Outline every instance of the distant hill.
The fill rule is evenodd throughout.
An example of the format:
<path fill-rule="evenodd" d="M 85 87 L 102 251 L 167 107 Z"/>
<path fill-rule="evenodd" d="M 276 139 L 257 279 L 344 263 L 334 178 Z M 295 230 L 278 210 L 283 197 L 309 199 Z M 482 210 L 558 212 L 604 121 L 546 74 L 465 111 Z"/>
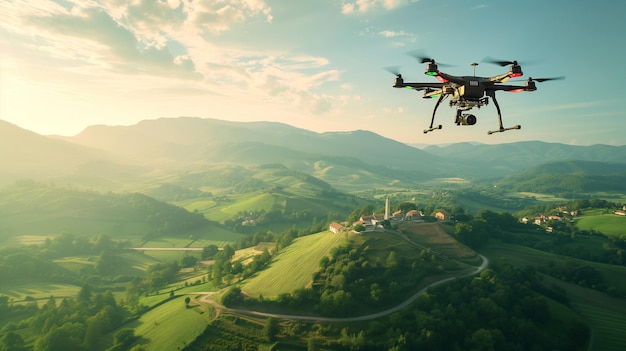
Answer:
<path fill-rule="evenodd" d="M 574 160 L 576 161 L 561 161 L 545 163 L 528 169 L 517 174 L 505 177 L 499 182 L 499 186 L 505 186 L 517 191 L 524 191 L 553 193 L 610 192 L 626 192 L 626 163 L 618 163 Z"/>
<path fill-rule="evenodd" d="M 145 195 L 135 193 L 125 194 L 101 193 L 52 186 L 30 181 L 21 181 L 0 190 L 0 240 L 9 236 L 32 235 L 55 235 L 63 233 L 89 237 L 100 234 L 104 234 L 116 239 L 139 241 L 164 235 L 187 237 L 192 234 L 206 236 L 217 231 L 224 231 L 218 225 L 207 220 L 201 215 L 188 212 L 182 208 L 161 202 Z"/>
<path fill-rule="evenodd" d="M 16 178 L 37 174 L 43 177 L 56 176 L 74 171 L 78 166 L 87 162 L 105 158 L 105 152 L 61 140 L 57 140 L 28 131 L 10 123 L 0 120 L 0 161 L 2 165 L 0 173 L 0 183 L 12 181 Z"/>
<path fill-rule="evenodd" d="M 209 119 L 182 117 L 147 120 L 131 126 L 93 126 L 74 137 L 63 138 L 68 141 L 116 155 L 121 163 L 132 163 L 138 166 L 178 173 L 184 171 L 203 172 L 217 164 L 231 164 L 249 166 L 279 163 L 291 169 L 306 173 L 332 184 L 339 189 L 350 190 L 360 187 L 382 187 L 399 182 L 409 186 L 440 175 L 448 169 L 435 157 L 409 146 L 367 131 L 317 133 L 274 122 L 233 122 Z"/>
<path fill-rule="evenodd" d="M 233 226 L 237 226 L 247 219 L 252 219 L 256 222 L 253 228 L 247 228 L 246 231 L 255 231 L 266 229 L 267 223 L 265 214 L 272 213 L 272 230 L 279 228 L 289 228 L 295 225 L 307 227 L 314 221 L 325 220 L 332 214 L 332 220 L 340 220 L 348 216 L 355 208 L 366 204 L 363 199 L 337 191 L 328 183 L 309 174 L 288 168 L 281 164 L 267 164 L 259 166 L 219 165 L 201 172 L 189 173 L 171 180 L 165 188 L 163 184 L 157 188 L 144 190 L 144 193 L 153 194 L 167 201 L 175 201 L 191 211 L 197 210 L 212 220 L 224 222 L 228 221 Z M 205 193 L 204 197 L 194 193 L 189 189 L 202 189 Z M 165 193 L 164 190 L 173 188 L 182 190 L 176 193 Z"/>
<path fill-rule="evenodd" d="M 581 146 L 550 143 L 539 141 L 526 141 L 513 143 L 499 144 L 458 143 L 445 146 L 434 146 L 424 147 L 424 151 L 443 158 L 451 162 L 456 162 L 460 165 L 471 163 L 475 166 L 473 170 L 482 169 L 475 175 L 497 177 L 511 174 L 546 162 L 574 160 L 626 163 L 626 145 L 620 146 L 601 145 Z"/>
<path fill-rule="evenodd" d="M 429 171 L 422 166 L 428 164 L 436 166 L 436 158 L 422 151 L 404 144 L 367 131 L 317 133 L 274 122 L 231 122 L 219 120 L 183 117 L 179 118 L 165 118 L 143 121 L 133 126 L 115 127 L 101 126 L 89 127 L 77 136 L 65 139 L 72 142 L 118 154 L 132 157 L 138 162 L 168 161 L 179 165 L 191 161 L 220 162 L 226 160 L 236 163 L 240 162 L 271 163 L 277 160 L 287 161 L 301 159 L 310 160 L 314 155 L 319 159 L 325 156 L 355 158 L 368 164 L 381 165 L 393 168 Z"/>
<path fill-rule="evenodd" d="M 364 130 L 318 133 L 275 122 L 236 122 L 188 117 L 146 120 L 130 126 L 90 126 L 74 137 L 45 137 L 5 122 L 0 123 L 0 148 L 14 152 L 0 153 L 0 161 L 11 166 L 0 168 L 0 187 L 23 177 L 91 188 L 101 191 L 133 191 L 165 183 L 185 173 L 201 173 L 223 164 L 251 167 L 267 164 L 281 164 L 290 169 L 311 175 L 342 191 L 390 187 L 414 187 L 436 178 L 497 179 L 546 162 L 574 160 L 626 163 L 626 146 L 595 145 L 591 146 L 578 146 L 532 141 L 492 145 L 467 142 L 442 146 L 423 146 L 419 149 Z"/>

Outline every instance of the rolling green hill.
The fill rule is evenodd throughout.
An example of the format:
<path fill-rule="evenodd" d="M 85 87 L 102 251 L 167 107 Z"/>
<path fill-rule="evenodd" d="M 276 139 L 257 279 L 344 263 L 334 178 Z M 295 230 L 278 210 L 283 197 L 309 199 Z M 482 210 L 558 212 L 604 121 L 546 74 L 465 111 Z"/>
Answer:
<path fill-rule="evenodd" d="M 215 223 L 210 222 L 200 215 L 191 213 L 179 207 L 164 203 L 139 193 L 119 194 L 109 193 L 105 194 L 89 191 L 57 187 L 29 181 L 22 181 L 0 190 L 0 232 L 3 239 L 25 236 L 46 236 L 65 233 L 81 236 L 91 236 L 103 234 L 115 239 L 132 240 L 143 240 L 147 238 L 169 235 L 187 237 L 193 235 L 208 238 L 212 235 L 221 241 L 226 231 Z"/>
<path fill-rule="evenodd" d="M 282 293 L 289 293 L 297 289 L 302 289 L 310 285 L 312 281 L 314 272 L 318 270 L 318 264 L 321 258 L 329 254 L 332 248 L 347 242 L 347 235 L 337 235 L 327 231 L 303 237 L 298 239 L 284 250 L 279 256 L 273 259 L 269 267 L 261 272 L 256 276 L 247 280 L 242 286 L 242 290 L 251 295 L 257 297 L 260 295 L 271 298 L 275 298 Z"/>
<path fill-rule="evenodd" d="M 566 160 L 579 160 L 614 163 L 626 163 L 626 146 L 596 145 L 585 146 L 543 142 L 544 141 L 524 141 L 511 143 L 493 144 L 459 143 L 443 146 L 427 146 L 422 150 L 462 166 L 473 165 L 470 169 L 475 177 L 499 177 L 513 174 L 546 162 L 554 162 Z"/>
<path fill-rule="evenodd" d="M 506 176 L 543 162 L 575 159 L 600 162 L 624 162 L 624 146 L 595 145 L 589 146 L 575 146 L 535 141 L 493 145 L 462 143 L 445 146 L 432 146 L 418 149 L 365 130 L 318 133 L 279 123 L 261 122 L 232 122 L 214 119 L 182 117 L 147 120 L 131 126 L 90 126 L 74 137 L 49 137 L 38 135 L 5 122 L 0 123 L 0 148 L 14 151 L 0 155 L 0 161 L 9 167 L 0 168 L 0 186 L 22 178 L 28 178 L 87 187 L 104 191 L 138 191 L 143 188 L 166 183 L 172 178 L 188 172 L 194 173 L 208 171 L 221 164 L 248 166 L 278 163 L 291 169 L 312 175 L 331 184 L 334 188 L 344 191 L 356 191 L 364 187 L 389 188 L 414 188 L 437 178 L 458 177 L 473 180 Z M 614 186 L 615 179 L 595 178 L 594 183 L 603 182 L 603 187 Z"/>
<path fill-rule="evenodd" d="M 391 253 L 398 256 L 398 260 L 411 261 L 423 254 L 422 250 L 427 251 L 429 255 L 434 255 L 443 259 L 441 265 L 447 270 L 438 273 L 445 275 L 447 271 L 458 271 L 468 269 L 469 265 L 463 262 L 479 265 L 481 261 L 474 251 L 456 241 L 447 233 L 450 229 L 441 224 L 435 223 L 425 223 L 402 226 L 400 232 L 368 232 L 360 234 L 349 233 L 337 234 L 327 231 L 299 238 L 273 259 L 269 267 L 250 279 L 246 280 L 241 289 L 252 296 L 275 297 L 281 293 L 290 293 L 297 289 L 302 289 L 311 285 L 314 273 L 319 270 L 320 260 L 326 256 L 332 256 L 333 249 L 339 247 L 348 245 L 354 251 L 360 251 L 367 260 L 373 262 L 385 262 Z M 403 273 L 398 272 L 398 280 Z"/>
<path fill-rule="evenodd" d="M 499 186 L 507 187 L 515 191 L 527 191 L 549 193 L 564 193 L 615 192 L 626 193 L 626 163 L 617 163 L 586 161 L 560 161 L 546 163 L 528 169 L 518 174 L 506 177 L 499 182 Z"/>

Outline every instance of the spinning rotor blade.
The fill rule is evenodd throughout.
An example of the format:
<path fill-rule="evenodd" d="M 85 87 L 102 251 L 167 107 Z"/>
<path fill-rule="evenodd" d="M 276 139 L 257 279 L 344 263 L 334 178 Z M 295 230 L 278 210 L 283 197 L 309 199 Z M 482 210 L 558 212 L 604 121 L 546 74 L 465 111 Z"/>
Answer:
<path fill-rule="evenodd" d="M 519 65 L 518 61 L 514 60 L 515 61 L 499 60 L 498 60 L 488 57 L 483 60 L 483 62 L 485 62 L 495 64 L 502 66 L 502 67 L 510 65 Z"/>
<path fill-rule="evenodd" d="M 436 62 L 432 57 L 428 57 L 424 52 L 423 50 L 414 50 L 407 53 L 407 54 L 412 57 L 419 61 L 421 63 L 433 63 L 443 67 L 450 67 L 452 66 L 444 63 Z"/>
<path fill-rule="evenodd" d="M 565 76 L 559 76 L 559 77 L 541 78 L 529 78 L 529 80 L 539 82 L 541 83 L 542 82 L 553 80 L 561 80 L 565 79 Z"/>
<path fill-rule="evenodd" d="M 515 79 L 510 81 L 513 82 L 517 82 L 528 81 L 539 82 L 539 83 L 547 81 L 556 80 L 561 80 L 565 79 L 565 76 L 557 76 L 559 77 L 540 78 L 534 78 L 530 77 L 527 79 Z"/>
<path fill-rule="evenodd" d="M 384 69 L 389 72 L 396 76 L 400 76 L 402 74 L 399 71 L 399 67 L 397 66 L 388 66 L 390 67 L 385 67 Z"/>

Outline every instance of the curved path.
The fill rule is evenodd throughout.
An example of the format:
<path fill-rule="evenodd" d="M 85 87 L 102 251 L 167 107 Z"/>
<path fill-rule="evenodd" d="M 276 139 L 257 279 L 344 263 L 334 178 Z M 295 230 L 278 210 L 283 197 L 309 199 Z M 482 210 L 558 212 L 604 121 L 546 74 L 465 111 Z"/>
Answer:
<path fill-rule="evenodd" d="M 467 277 L 478 274 L 488 267 L 489 261 L 485 256 L 480 255 L 482 262 L 480 266 L 473 272 L 458 276 L 446 278 L 432 283 L 420 290 L 402 303 L 398 305 L 383 311 L 367 315 L 352 317 L 345 317 L 341 318 L 337 317 L 306 316 L 269 313 L 248 310 L 228 308 L 207 298 L 215 292 L 199 293 L 190 293 L 190 295 L 204 295 L 199 301 L 211 304 L 217 308 L 234 313 L 256 317 L 271 317 L 281 319 L 324 322 L 349 322 L 369 320 L 382 317 L 398 311 L 406 307 L 416 300 L 421 295 L 425 293 L 428 289 L 445 284 L 459 278 Z"/>

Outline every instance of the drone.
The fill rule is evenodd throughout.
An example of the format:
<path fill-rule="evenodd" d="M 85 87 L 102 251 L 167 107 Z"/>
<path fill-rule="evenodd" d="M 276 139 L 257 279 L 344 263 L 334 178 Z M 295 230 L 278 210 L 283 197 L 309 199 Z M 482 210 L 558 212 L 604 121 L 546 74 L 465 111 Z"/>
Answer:
<path fill-rule="evenodd" d="M 438 107 L 446 98 L 450 98 L 449 105 L 456 107 L 456 116 L 455 121 L 456 125 L 470 126 L 476 124 L 477 120 L 476 116 L 466 112 L 475 107 L 479 109 L 483 106 L 488 105 L 490 98 L 493 102 L 497 111 L 499 126 L 497 130 L 488 131 L 489 135 L 510 130 L 521 129 L 521 124 L 504 128 L 500 107 L 496 98 L 496 91 L 515 92 L 531 92 L 537 90 L 536 83 L 560 79 L 565 77 L 541 78 L 529 78 L 524 85 L 510 85 L 502 84 L 512 78 L 517 78 L 523 75 L 520 64 L 516 61 L 511 61 L 488 59 L 484 61 L 505 67 L 510 66 L 508 72 L 491 77 L 479 77 L 475 76 L 475 70 L 479 63 L 471 63 L 474 68 L 474 76 L 454 76 L 440 71 L 434 59 L 427 57 L 416 56 L 421 63 L 427 64 L 424 73 L 428 76 L 435 77 L 440 83 L 414 83 L 404 82 L 402 75 L 394 69 L 387 69 L 396 75 L 393 87 L 411 89 L 424 92 L 423 98 L 427 99 L 438 98 L 433 111 L 429 128 L 425 129 L 424 134 L 438 129 L 442 129 L 442 125 L 434 126 L 435 115 Z"/>

